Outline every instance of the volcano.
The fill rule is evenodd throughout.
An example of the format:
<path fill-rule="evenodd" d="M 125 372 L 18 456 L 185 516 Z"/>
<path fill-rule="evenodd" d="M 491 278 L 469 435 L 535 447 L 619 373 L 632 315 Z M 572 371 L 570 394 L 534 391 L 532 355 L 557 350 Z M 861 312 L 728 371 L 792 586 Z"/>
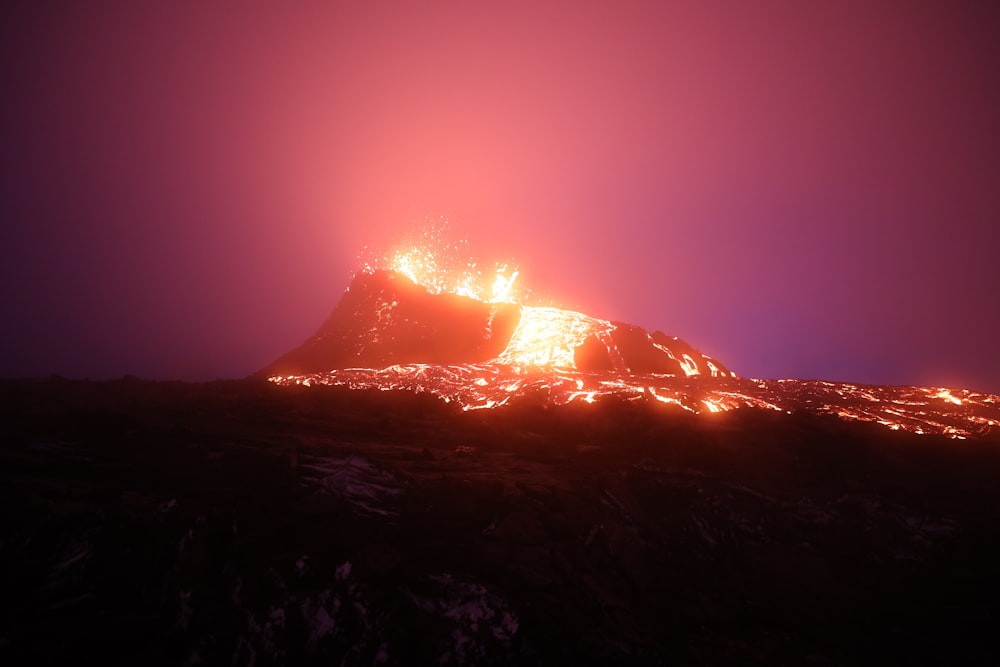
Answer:
<path fill-rule="evenodd" d="M 937 387 L 883 386 L 796 379 L 764 380 L 739 377 L 722 363 L 677 337 L 625 323 L 601 319 L 571 310 L 498 302 L 430 289 L 399 270 L 372 270 L 358 273 L 335 309 L 314 336 L 258 373 L 278 385 L 323 385 L 427 393 L 467 410 L 501 407 L 529 399 L 551 405 L 604 400 L 645 401 L 700 415 L 743 409 L 833 415 L 843 420 L 869 422 L 891 429 L 963 439 L 985 437 L 1000 430 L 1000 397 L 972 391 Z"/>
<path fill-rule="evenodd" d="M 620 322 L 603 320 L 570 310 L 505 303 L 486 303 L 470 296 L 431 292 L 402 273 L 386 270 L 357 273 L 341 301 L 314 336 L 264 369 L 266 376 L 300 375 L 346 368 L 381 367 L 398 364 L 470 364 L 491 362 L 505 365 L 543 367 L 584 371 L 616 371 L 628 374 L 653 373 L 675 376 L 710 375 L 732 375 L 720 362 L 700 352 L 681 339 Z"/>

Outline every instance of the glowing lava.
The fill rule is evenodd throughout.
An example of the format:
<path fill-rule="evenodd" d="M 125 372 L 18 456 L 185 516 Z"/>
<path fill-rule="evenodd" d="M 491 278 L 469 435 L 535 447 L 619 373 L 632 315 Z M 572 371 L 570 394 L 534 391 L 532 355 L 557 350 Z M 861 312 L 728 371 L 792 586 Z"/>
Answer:
<path fill-rule="evenodd" d="M 366 270 L 373 273 L 382 264 L 392 271 L 404 275 L 431 294 L 451 294 L 469 297 L 485 303 L 502 303 L 521 304 L 515 287 L 519 271 L 506 264 L 498 263 L 491 274 L 482 274 L 474 260 L 462 258 L 458 245 L 443 243 L 447 225 L 430 227 L 418 238 L 393 250 L 379 263 L 368 263 Z M 506 348 L 495 360 L 499 364 L 576 369 L 575 352 L 590 336 L 600 341 L 610 350 L 615 349 L 611 339 L 612 323 L 577 312 L 551 307 L 521 305 L 519 322 Z M 625 369 L 619 355 L 612 354 L 615 368 Z"/>
<path fill-rule="evenodd" d="M 497 359 L 498 363 L 522 366 L 543 366 L 572 369 L 576 369 L 575 352 L 591 335 L 610 346 L 611 323 L 573 311 L 555 308 L 522 306 L 521 319 L 507 347 Z"/>
<path fill-rule="evenodd" d="M 736 409 L 758 409 L 789 413 L 799 412 L 834 415 L 842 419 L 874 423 L 893 430 L 942 435 L 958 439 L 983 436 L 1000 430 L 1000 396 L 962 390 L 965 398 L 959 403 L 941 399 L 938 388 L 899 386 L 872 386 L 816 381 L 785 380 L 767 381 L 727 377 L 719 378 L 624 374 L 619 372 L 585 373 L 579 371 L 486 364 L 435 365 L 421 364 L 397 365 L 381 369 L 347 369 L 301 376 L 273 377 L 269 381 L 279 385 L 319 385 L 429 393 L 466 411 L 501 407 L 523 400 L 538 401 L 540 396 L 548 405 L 559 406 L 575 402 L 595 403 L 605 400 L 652 402 L 666 409 L 708 416 Z"/>
<path fill-rule="evenodd" d="M 950 391 L 946 388 L 942 388 L 933 396 L 943 400 L 948 401 L 956 405 L 962 405 L 962 400 L 952 395 Z"/>
<path fill-rule="evenodd" d="M 791 414 L 799 411 L 879 424 L 890 429 L 963 438 L 980 436 L 1000 428 L 1000 397 L 942 388 L 860 386 L 847 383 L 787 380 L 765 381 L 738 378 L 720 363 L 674 337 L 556 307 L 521 304 L 515 286 L 519 271 L 507 264 L 497 264 L 493 271 L 482 273 L 474 261 L 462 259 L 456 245 L 442 254 L 439 234 L 396 249 L 358 274 L 338 308 L 314 337 L 272 365 L 268 380 L 278 385 L 319 385 L 429 393 L 466 411 L 502 407 L 523 399 L 557 406 L 580 401 L 589 405 L 603 400 L 636 401 L 707 416 L 736 409 L 763 409 Z"/>
<path fill-rule="evenodd" d="M 470 297 L 486 303 L 517 303 L 519 299 L 515 288 L 519 270 L 506 263 L 497 263 L 491 272 L 485 273 L 479 269 L 477 263 L 462 252 L 463 242 L 448 243 L 445 239 L 449 227 L 445 222 L 427 228 L 417 237 L 397 247 L 386 255 L 376 260 L 365 262 L 365 271 L 372 272 L 379 269 L 391 270 L 406 276 L 432 294 L 452 294 Z"/>

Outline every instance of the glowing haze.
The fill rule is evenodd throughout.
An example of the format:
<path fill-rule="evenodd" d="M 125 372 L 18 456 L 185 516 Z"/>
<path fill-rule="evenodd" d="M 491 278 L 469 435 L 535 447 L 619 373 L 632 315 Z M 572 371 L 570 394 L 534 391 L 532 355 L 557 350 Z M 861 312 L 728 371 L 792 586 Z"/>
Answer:
<path fill-rule="evenodd" d="M 464 286 L 502 301 L 526 283 L 571 310 L 678 334 L 722 359 L 743 377 L 795 377 L 1000 391 L 997 236 L 1000 213 L 998 3 L 847 2 L 423 3 L 222 4 L 97 1 L 85 3 L 5 3 L 0 30 L 2 184 L 0 242 L 1 375 L 138 376 L 197 379 L 248 374 L 307 336 L 333 307 L 356 269 L 359 247 L 387 247 L 415 223 L 446 214 L 484 257 L 517 258 L 479 268 L 488 284 Z"/>

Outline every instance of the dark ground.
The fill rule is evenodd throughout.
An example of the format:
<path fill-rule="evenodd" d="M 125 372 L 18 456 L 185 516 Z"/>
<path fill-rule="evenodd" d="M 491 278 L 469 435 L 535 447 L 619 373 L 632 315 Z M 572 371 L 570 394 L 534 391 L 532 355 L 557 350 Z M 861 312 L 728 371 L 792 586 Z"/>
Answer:
<path fill-rule="evenodd" d="M 184 384 L 126 380 L 104 383 L 53 381 L 0 381 L 0 591 L 0 665 L 102 661 L 106 664 L 996 664 L 1000 659 L 1000 439 L 960 442 L 816 416 L 749 410 L 694 417 L 650 404 L 614 402 L 550 408 L 529 399 L 504 409 L 463 414 L 430 397 L 326 388 L 281 388 L 255 381 Z"/>

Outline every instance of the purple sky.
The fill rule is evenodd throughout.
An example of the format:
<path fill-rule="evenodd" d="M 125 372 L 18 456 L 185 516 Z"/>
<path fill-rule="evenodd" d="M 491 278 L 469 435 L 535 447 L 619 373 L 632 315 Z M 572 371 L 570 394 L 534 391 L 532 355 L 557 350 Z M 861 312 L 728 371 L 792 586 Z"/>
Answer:
<path fill-rule="evenodd" d="M 426 216 L 445 213 L 483 260 L 516 257 L 528 285 L 574 308 L 681 336 L 743 375 L 962 386 L 1000 392 L 1000 2 L 763 1 L 759 2 L 539 3 L 324 3 L 293 10 L 280 3 L 25 2 L 0 10 L 0 151 L 3 155 L 0 306 L 3 316 L 0 376 L 211 378 L 247 375 L 311 335 L 338 301 L 366 241 L 398 234 Z"/>

